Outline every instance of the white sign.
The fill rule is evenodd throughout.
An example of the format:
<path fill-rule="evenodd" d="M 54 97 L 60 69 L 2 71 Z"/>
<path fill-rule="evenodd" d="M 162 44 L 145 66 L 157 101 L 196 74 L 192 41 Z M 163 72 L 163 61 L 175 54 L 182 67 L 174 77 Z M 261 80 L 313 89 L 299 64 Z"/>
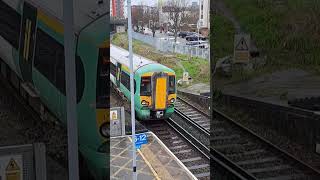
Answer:
<path fill-rule="evenodd" d="M 183 72 L 183 81 L 188 81 L 189 76 L 188 72 Z"/>
<path fill-rule="evenodd" d="M 23 180 L 23 166 L 22 155 L 10 155 L 6 156 L 0 156 L 0 180 Z"/>

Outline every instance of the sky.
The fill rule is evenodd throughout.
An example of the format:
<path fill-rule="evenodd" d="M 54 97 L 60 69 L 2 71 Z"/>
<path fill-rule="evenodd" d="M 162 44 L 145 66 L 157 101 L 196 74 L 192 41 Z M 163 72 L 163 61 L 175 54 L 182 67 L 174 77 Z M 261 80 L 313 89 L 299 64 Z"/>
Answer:
<path fill-rule="evenodd" d="M 145 5 L 151 6 L 155 5 L 158 1 L 159 0 L 131 0 L 131 4 L 134 5 L 140 5 L 141 3 L 141 2 Z M 125 9 L 124 13 L 126 16 L 127 12 L 127 0 L 123 0 L 125 1 L 125 6 L 124 10 Z M 199 2 L 199 0 L 189 0 L 190 2 L 189 4 L 191 4 L 191 2 L 195 2 Z M 162 0 L 164 1 L 166 0 Z"/>

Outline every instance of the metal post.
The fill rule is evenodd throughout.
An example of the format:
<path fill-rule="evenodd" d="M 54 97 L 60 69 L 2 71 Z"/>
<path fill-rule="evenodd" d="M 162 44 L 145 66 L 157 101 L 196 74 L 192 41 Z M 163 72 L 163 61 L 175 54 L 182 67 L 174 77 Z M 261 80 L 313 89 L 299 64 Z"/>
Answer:
<path fill-rule="evenodd" d="M 67 119 L 68 133 L 67 131 L 68 139 L 68 159 L 69 179 L 75 180 L 79 180 L 78 157 L 78 129 L 76 109 L 76 88 L 75 65 L 75 46 L 74 48 L 75 40 L 75 36 L 73 28 L 74 27 L 73 12 L 73 0 L 67 0 L 63 2 L 63 7 L 64 29 L 64 42 L 65 64 L 66 85 L 67 107 L 66 105 L 67 114 Z"/>
<path fill-rule="evenodd" d="M 133 153 L 132 151 L 133 159 L 133 180 L 137 180 L 136 163 L 136 156 L 135 137 L 135 118 L 134 99 L 134 81 L 133 64 L 133 60 L 132 41 L 132 26 L 131 7 L 131 0 L 129 0 L 127 1 L 128 11 L 127 9 L 128 15 L 128 34 L 129 48 L 129 52 L 130 70 L 130 83 L 131 101 L 131 114 L 132 132 L 132 137 Z"/>
<path fill-rule="evenodd" d="M 200 28 L 201 14 L 201 0 L 199 0 L 199 18 L 197 28 L 198 26 L 198 43 L 200 39 L 200 34 L 199 30 Z M 199 58 L 199 51 L 198 53 L 199 49 L 199 45 L 197 48 L 197 55 Z"/>

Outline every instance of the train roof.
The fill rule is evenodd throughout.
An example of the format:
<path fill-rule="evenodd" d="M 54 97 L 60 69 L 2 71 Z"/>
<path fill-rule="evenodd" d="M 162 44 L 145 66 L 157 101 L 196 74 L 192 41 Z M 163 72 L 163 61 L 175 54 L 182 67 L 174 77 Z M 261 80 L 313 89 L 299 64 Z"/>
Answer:
<path fill-rule="evenodd" d="M 110 11 L 109 3 L 107 1 L 109 0 L 78 0 L 74 1 L 74 15 L 75 31 L 78 32 L 84 27 L 98 18 L 109 13 Z M 27 0 L 25 1 L 29 2 L 36 7 L 41 9 L 49 14 L 54 17 L 61 22 L 63 22 L 63 0 Z M 9 5 L 13 8 L 18 10 L 20 5 L 21 1 L 22 0 L 4 0 L 5 3 Z"/>
<path fill-rule="evenodd" d="M 129 68 L 130 66 L 128 57 L 129 53 L 128 51 L 124 49 L 114 45 L 110 45 L 110 50 L 111 62 L 116 63 L 113 61 L 121 62 L 119 63 L 123 64 Z M 150 64 L 158 64 L 157 62 L 153 61 L 141 56 L 134 54 L 133 53 L 134 71 L 135 71 L 141 67 Z"/>

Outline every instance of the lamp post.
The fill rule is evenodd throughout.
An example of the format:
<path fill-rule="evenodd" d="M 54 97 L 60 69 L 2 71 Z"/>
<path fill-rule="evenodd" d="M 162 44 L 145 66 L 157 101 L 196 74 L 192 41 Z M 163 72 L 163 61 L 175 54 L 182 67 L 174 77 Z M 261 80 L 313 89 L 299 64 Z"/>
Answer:
<path fill-rule="evenodd" d="M 129 52 L 130 70 L 130 84 L 131 102 L 131 114 L 132 132 L 132 142 L 133 150 L 132 154 L 133 158 L 133 165 L 132 163 L 133 169 L 133 180 L 137 180 L 136 163 L 136 156 L 135 137 L 135 118 L 134 99 L 134 80 L 133 65 L 133 61 L 132 42 L 132 26 L 131 7 L 131 0 L 129 0 L 127 1 L 128 11 L 128 34 L 129 48 Z"/>
<path fill-rule="evenodd" d="M 199 28 L 200 30 L 201 16 L 201 0 L 199 0 L 199 17 L 197 25 L 198 33 L 198 44 L 200 40 L 200 32 Z M 199 56 L 199 45 L 197 48 L 197 56 Z"/>
<path fill-rule="evenodd" d="M 73 0 L 64 0 L 63 3 L 63 8 L 64 30 L 64 42 L 65 64 L 66 86 L 66 91 L 67 103 L 66 107 L 67 117 L 67 124 L 68 146 L 68 163 L 69 179 L 75 180 L 79 180 L 78 157 L 78 127 L 76 109 L 76 78 L 75 71 L 76 73 L 75 66 L 75 46 L 74 48 L 75 40 L 75 36 L 73 28 L 74 28 L 73 9 Z"/>

